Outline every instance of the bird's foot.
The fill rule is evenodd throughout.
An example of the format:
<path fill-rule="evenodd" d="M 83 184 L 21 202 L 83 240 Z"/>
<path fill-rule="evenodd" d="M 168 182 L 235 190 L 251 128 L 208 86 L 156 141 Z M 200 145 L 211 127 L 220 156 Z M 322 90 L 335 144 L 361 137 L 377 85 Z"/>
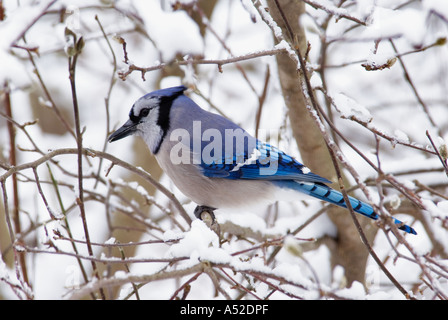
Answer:
<path fill-rule="evenodd" d="M 206 225 L 220 237 L 220 229 L 219 225 L 216 220 L 214 213 L 215 208 L 210 207 L 206 206 L 199 206 L 199 205 L 195 208 L 194 213 L 194 215 L 199 219 L 203 221 Z"/>

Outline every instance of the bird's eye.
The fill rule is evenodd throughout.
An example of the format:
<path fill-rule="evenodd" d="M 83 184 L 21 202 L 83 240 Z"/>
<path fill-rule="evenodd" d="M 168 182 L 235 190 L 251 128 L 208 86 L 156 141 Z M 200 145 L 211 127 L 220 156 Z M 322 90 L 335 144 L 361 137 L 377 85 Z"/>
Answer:
<path fill-rule="evenodd" d="M 150 111 L 150 109 L 149 108 L 145 108 L 141 110 L 140 113 L 140 118 L 148 116 L 148 115 Z"/>

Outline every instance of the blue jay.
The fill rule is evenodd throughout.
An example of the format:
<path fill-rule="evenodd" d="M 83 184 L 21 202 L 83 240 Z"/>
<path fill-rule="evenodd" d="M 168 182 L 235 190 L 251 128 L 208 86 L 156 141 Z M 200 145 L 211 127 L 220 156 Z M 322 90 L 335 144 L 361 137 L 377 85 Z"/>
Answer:
<path fill-rule="evenodd" d="M 310 171 L 307 167 L 275 147 L 260 141 L 231 121 L 219 115 L 203 110 L 192 100 L 184 95 L 185 85 L 155 91 L 145 95 L 136 101 L 130 111 L 128 121 L 108 138 L 109 142 L 116 141 L 132 134 L 136 134 L 143 138 L 150 150 L 155 156 L 160 166 L 178 188 L 183 193 L 198 205 L 195 210 L 195 214 L 199 219 L 202 211 L 212 212 L 218 208 L 241 207 L 246 205 L 263 203 L 280 199 L 282 194 L 304 194 L 343 207 L 347 207 L 342 194 L 326 185 L 330 181 Z M 355 198 L 349 197 L 350 203 L 354 211 L 377 221 L 378 216 L 370 205 Z M 398 228 L 412 234 L 416 234 L 416 230 L 393 218 Z"/>

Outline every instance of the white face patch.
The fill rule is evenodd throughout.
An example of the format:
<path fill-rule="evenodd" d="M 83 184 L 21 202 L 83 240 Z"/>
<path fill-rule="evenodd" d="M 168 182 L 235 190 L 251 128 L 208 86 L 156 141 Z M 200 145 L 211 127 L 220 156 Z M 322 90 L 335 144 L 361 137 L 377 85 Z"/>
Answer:
<path fill-rule="evenodd" d="M 159 111 L 159 98 L 155 97 L 142 97 L 134 104 L 132 112 L 135 117 L 139 117 L 141 110 L 146 108 L 150 110 L 148 116 L 140 119 L 140 122 L 137 126 L 137 134 L 142 137 L 152 153 L 155 153 L 161 141 L 163 134 L 162 128 L 158 125 Z"/>
<path fill-rule="evenodd" d="M 156 108 L 160 107 L 159 106 L 160 99 L 156 97 L 144 97 L 146 96 L 142 97 L 136 101 L 133 107 L 133 114 L 136 118 L 137 117 L 139 116 L 142 109 L 147 108 L 151 109 Z"/>
<path fill-rule="evenodd" d="M 140 123 L 137 127 L 137 132 L 144 140 L 153 154 L 155 153 L 161 141 L 163 134 L 162 128 L 157 124 L 157 121 L 159 112 L 159 108 L 153 108 L 147 118 Z"/>

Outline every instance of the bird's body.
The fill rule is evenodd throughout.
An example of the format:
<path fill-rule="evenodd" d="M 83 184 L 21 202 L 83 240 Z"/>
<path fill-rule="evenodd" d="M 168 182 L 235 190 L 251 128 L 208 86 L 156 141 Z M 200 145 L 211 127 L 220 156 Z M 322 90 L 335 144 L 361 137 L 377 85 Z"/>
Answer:
<path fill-rule="evenodd" d="M 346 207 L 342 194 L 326 185 L 330 181 L 313 173 L 301 163 L 274 147 L 260 141 L 231 121 L 221 116 L 202 109 L 183 93 L 187 88 L 181 86 L 151 92 L 136 101 L 129 114 L 130 119 L 108 138 L 110 142 L 117 140 L 134 133 L 142 137 L 164 171 L 178 188 L 182 192 L 200 207 L 217 208 L 239 208 L 252 205 L 266 204 L 277 200 L 292 199 L 304 194 L 339 206 Z M 355 211 L 373 219 L 379 219 L 371 206 L 350 196 L 350 203 Z M 409 233 L 416 234 L 415 230 L 395 219 L 399 228 Z"/>
<path fill-rule="evenodd" d="M 214 208 L 229 209 L 250 207 L 256 205 L 262 205 L 260 201 L 268 205 L 270 200 L 277 189 L 267 181 L 240 181 L 218 178 L 211 178 L 204 176 L 197 172 L 198 170 L 194 165 L 188 164 L 184 164 L 174 165 L 166 159 L 166 154 L 155 155 L 158 162 L 162 169 L 168 176 L 182 193 L 194 202 L 203 206 Z M 213 197 L 209 196 L 213 193 Z"/>

